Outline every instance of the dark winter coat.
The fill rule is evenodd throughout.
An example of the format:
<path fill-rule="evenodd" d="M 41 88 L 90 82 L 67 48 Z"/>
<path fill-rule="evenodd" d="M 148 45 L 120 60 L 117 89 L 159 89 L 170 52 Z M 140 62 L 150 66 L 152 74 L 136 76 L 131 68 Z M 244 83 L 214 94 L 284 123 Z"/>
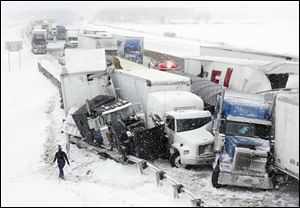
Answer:
<path fill-rule="evenodd" d="M 57 159 L 57 163 L 60 164 L 65 164 L 65 162 L 66 160 L 69 166 L 69 162 L 66 154 L 64 151 L 58 151 L 57 153 L 56 151 L 55 157 L 53 162 L 55 162 Z"/>

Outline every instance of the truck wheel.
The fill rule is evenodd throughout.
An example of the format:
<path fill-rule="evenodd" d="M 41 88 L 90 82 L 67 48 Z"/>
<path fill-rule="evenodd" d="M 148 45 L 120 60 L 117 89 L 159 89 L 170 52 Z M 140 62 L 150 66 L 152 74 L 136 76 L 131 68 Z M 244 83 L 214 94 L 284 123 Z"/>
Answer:
<path fill-rule="evenodd" d="M 216 166 L 213 170 L 212 177 L 212 183 L 213 187 L 217 188 L 221 188 L 222 186 L 222 185 L 218 183 L 218 179 L 220 170 L 219 165 L 219 160 Z"/>
<path fill-rule="evenodd" d="M 181 164 L 181 157 L 178 151 L 175 152 L 175 153 L 171 155 L 170 160 L 171 165 L 172 167 L 181 168 L 185 168 L 185 165 Z"/>

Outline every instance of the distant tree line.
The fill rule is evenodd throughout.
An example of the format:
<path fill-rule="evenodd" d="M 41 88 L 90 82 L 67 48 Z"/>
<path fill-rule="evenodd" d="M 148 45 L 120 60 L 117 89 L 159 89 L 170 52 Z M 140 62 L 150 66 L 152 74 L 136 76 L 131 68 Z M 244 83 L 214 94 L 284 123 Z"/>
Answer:
<path fill-rule="evenodd" d="M 183 8 L 165 8 L 157 7 L 155 8 L 119 8 L 101 9 L 95 14 L 94 19 L 98 21 L 105 22 L 131 22 L 136 23 L 142 21 L 154 21 L 160 24 L 169 23 L 173 20 L 191 20 L 208 22 L 210 18 L 210 14 L 207 12 L 200 12 L 193 9 Z"/>

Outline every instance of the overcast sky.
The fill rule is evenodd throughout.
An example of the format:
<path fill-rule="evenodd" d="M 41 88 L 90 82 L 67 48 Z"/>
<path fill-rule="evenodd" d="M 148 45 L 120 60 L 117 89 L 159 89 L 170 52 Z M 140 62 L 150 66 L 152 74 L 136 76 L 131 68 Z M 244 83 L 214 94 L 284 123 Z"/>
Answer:
<path fill-rule="evenodd" d="M 115 8 L 138 7 L 169 7 L 190 8 L 207 11 L 219 15 L 238 16 L 240 15 L 252 17 L 262 17 L 268 19 L 274 18 L 278 19 L 299 20 L 299 2 L 289 2 L 285 1 L 279 2 L 223 2 L 209 2 L 181 1 L 176 1 L 172 2 L 168 1 L 116 1 L 101 1 L 97 2 L 91 1 L 58 1 L 54 2 L 44 1 L 39 2 L 35 1 L 17 2 L 19 1 L 11 2 L 1 1 L 1 13 L 3 18 L 3 14 L 10 14 L 28 10 L 70 9 L 83 16 L 90 17 L 95 14 L 96 11 L 105 8 Z"/>

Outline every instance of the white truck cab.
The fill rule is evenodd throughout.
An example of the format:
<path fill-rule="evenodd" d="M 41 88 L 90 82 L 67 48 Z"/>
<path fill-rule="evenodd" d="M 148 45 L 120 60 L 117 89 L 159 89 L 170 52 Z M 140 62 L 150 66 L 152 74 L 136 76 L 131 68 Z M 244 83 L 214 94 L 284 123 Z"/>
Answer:
<path fill-rule="evenodd" d="M 67 30 L 66 32 L 66 36 L 65 40 L 66 38 L 65 48 L 77 48 L 78 46 L 78 37 L 79 31 L 77 30 Z"/>
<path fill-rule="evenodd" d="M 166 112 L 166 131 L 168 136 L 171 154 L 170 161 L 173 166 L 179 167 L 183 167 L 187 165 L 211 164 L 215 156 L 213 150 L 213 143 L 214 139 L 212 135 L 209 131 L 211 130 L 211 114 L 209 111 L 191 110 L 180 110 L 176 111 L 172 111 Z"/>
<path fill-rule="evenodd" d="M 170 151 L 170 162 L 172 166 L 179 167 L 184 167 L 188 165 L 193 165 L 210 164 L 214 161 L 215 155 L 213 149 L 214 138 L 210 131 L 212 130 L 211 113 L 208 111 L 203 110 L 204 106 L 202 99 L 193 93 L 184 91 L 165 91 L 163 92 L 158 92 L 150 93 L 148 97 L 147 114 L 148 122 L 148 126 L 151 126 L 150 115 L 155 114 L 159 116 L 165 123 L 165 128 L 168 139 Z"/>

